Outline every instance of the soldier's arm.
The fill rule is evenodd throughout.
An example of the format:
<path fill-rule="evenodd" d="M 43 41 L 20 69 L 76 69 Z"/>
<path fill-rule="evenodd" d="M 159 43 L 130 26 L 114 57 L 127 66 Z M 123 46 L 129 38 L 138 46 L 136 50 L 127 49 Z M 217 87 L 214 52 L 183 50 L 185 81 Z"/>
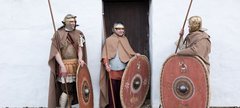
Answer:
<path fill-rule="evenodd" d="M 60 53 L 58 52 L 55 56 L 56 60 L 60 66 L 60 72 L 64 77 L 66 75 L 67 71 L 62 59 Z"/>
<path fill-rule="evenodd" d="M 83 53 L 82 48 L 83 47 L 79 46 L 78 51 L 78 61 L 81 66 L 82 66 L 86 63 L 85 62 L 82 57 L 83 57 Z"/>
<path fill-rule="evenodd" d="M 193 55 L 193 56 L 197 55 L 197 48 L 196 44 L 191 47 L 186 48 L 181 50 L 176 54 L 180 55 Z"/>
<path fill-rule="evenodd" d="M 79 42 L 78 45 L 79 43 L 78 48 L 78 61 L 81 66 L 82 66 L 86 63 L 85 62 L 83 59 L 83 49 L 85 41 L 84 36 L 82 32 L 80 32 Z"/>
<path fill-rule="evenodd" d="M 110 72 L 111 70 L 109 62 L 110 61 L 106 58 L 102 58 L 102 62 L 104 65 L 107 72 Z"/>
<path fill-rule="evenodd" d="M 206 49 L 206 42 L 209 42 L 205 39 L 203 39 L 197 42 L 191 47 L 184 49 L 178 52 L 177 54 L 182 55 L 189 55 L 198 56 L 196 55 L 200 56 L 203 54 L 201 53 L 204 53 Z"/>
<path fill-rule="evenodd" d="M 59 51 L 55 56 L 56 60 L 60 66 L 61 67 L 65 67 L 62 59 L 60 53 L 59 55 Z"/>

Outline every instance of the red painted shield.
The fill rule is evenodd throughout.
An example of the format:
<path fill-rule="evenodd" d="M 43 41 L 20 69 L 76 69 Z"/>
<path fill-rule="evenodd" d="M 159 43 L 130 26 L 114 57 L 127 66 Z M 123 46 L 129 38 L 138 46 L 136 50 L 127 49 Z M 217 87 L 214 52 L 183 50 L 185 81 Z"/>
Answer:
<path fill-rule="evenodd" d="M 208 76 L 207 69 L 205 65 L 201 59 L 197 57 L 173 55 L 168 58 L 165 62 L 162 69 L 160 85 L 161 97 L 162 104 L 163 108 L 208 108 L 209 104 L 209 89 Z"/>
<path fill-rule="evenodd" d="M 142 55 L 137 57 L 136 56 L 134 57 L 129 61 L 127 66 L 124 72 L 121 83 L 120 93 L 120 97 L 123 108 L 140 108 L 144 101 L 149 89 L 150 77 L 150 67 L 149 62 L 146 56 Z"/>
<path fill-rule="evenodd" d="M 82 69 L 78 69 L 80 68 L 78 67 L 77 73 L 76 84 L 78 99 L 79 104 L 80 108 L 93 108 L 93 90 L 92 86 L 91 79 L 89 71 L 87 67 L 87 65 L 82 66 L 84 67 L 80 67 Z"/>

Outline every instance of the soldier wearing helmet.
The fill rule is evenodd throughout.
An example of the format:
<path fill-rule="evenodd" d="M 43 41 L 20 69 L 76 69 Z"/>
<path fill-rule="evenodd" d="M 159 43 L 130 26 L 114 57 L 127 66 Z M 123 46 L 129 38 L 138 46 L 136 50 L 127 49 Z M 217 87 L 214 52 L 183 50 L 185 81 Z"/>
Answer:
<path fill-rule="evenodd" d="M 210 62 L 209 64 L 209 55 L 211 51 L 211 44 L 210 37 L 206 32 L 205 33 L 206 29 L 202 28 L 202 20 L 200 16 L 193 16 L 189 18 L 188 23 L 189 33 L 185 38 L 182 43 L 183 49 L 176 53 L 179 55 L 187 55 L 198 56 L 203 60 L 207 67 L 209 73 Z M 184 31 L 181 31 L 180 33 L 181 37 L 184 33 Z M 180 47 L 181 49 L 181 46 Z"/>
<path fill-rule="evenodd" d="M 129 60 L 135 55 L 139 56 L 140 54 L 134 52 L 126 36 L 125 35 L 125 27 L 123 23 L 121 22 L 115 22 L 112 29 L 113 33 L 112 35 L 107 38 L 103 47 L 102 54 L 101 62 L 102 62 L 101 72 L 100 85 L 101 90 L 100 101 L 100 108 L 121 108 L 120 92 L 120 88 L 121 80 L 123 73 Z M 109 77 L 105 77 L 108 76 L 105 74 L 107 74 L 111 75 Z M 112 95 L 111 91 L 112 92 L 114 93 Z M 112 89 L 111 87 L 112 84 Z"/>
<path fill-rule="evenodd" d="M 67 14 L 64 18 L 62 22 L 63 24 L 64 25 L 60 28 L 64 27 L 66 27 L 64 28 L 68 31 L 72 31 L 75 30 L 75 29 L 77 25 L 76 26 L 77 21 L 76 20 L 76 16 L 75 16 L 71 14 Z"/>
<path fill-rule="evenodd" d="M 202 29 L 202 21 L 201 17 L 197 16 L 193 16 L 189 18 L 189 32 L 193 32 L 198 31 Z"/>
<path fill-rule="evenodd" d="M 71 14 L 67 14 L 64 18 L 62 22 L 63 26 L 58 29 L 55 33 L 52 39 L 52 43 L 50 53 L 49 62 L 48 62 L 51 70 L 50 79 L 49 94 L 48 107 L 50 108 L 54 108 L 59 107 L 64 108 L 66 107 L 68 102 L 70 102 L 70 105 L 79 103 L 78 102 L 77 98 L 76 85 L 76 71 L 79 64 L 82 66 L 85 65 L 86 59 L 86 52 L 85 41 L 83 33 L 79 30 L 76 29 L 76 16 L 75 16 Z"/>

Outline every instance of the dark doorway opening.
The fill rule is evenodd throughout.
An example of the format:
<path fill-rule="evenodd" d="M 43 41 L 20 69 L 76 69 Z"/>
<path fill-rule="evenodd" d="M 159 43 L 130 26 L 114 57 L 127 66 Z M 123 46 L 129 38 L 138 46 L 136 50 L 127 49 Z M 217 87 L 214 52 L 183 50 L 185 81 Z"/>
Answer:
<path fill-rule="evenodd" d="M 125 34 L 129 41 L 129 42 L 133 48 L 134 51 L 147 56 L 149 58 L 149 9 L 149 0 L 103 0 L 104 14 L 104 23 L 106 35 L 104 36 L 109 37 L 112 33 L 112 27 L 114 22 L 119 21 L 123 22 L 125 26 Z M 149 104 L 150 102 L 150 98 L 151 84 L 145 102 L 146 100 Z"/>
<path fill-rule="evenodd" d="M 111 35 L 112 33 L 112 29 L 111 29 L 114 22 L 118 21 L 122 21 L 124 23 L 126 30 L 126 36 L 134 50 L 135 51 L 145 55 L 149 58 L 149 24 L 148 20 L 149 6 L 149 1 L 145 0 L 103 0 L 104 2 L 104 18 L 106 35 L 107 37 Z"/>

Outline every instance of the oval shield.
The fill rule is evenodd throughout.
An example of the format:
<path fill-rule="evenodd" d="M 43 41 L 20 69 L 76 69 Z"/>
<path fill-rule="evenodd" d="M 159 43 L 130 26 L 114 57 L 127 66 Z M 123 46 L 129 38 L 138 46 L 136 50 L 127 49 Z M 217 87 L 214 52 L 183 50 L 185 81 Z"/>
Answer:
<path fill-rule="evenodd" d="M 76 85 L 78 98 L 79 106 L 81 108 L 93 108 L 93 90 L 91 80 L 90 74 L 88 69 L 87 65 L 85 65 L 79 69 L 80 67 L 79 65 L 78 67 L 76 81 Z"/>
<path fill-rule="evenodd" d="M 140 108 L 143 103 L 145 99 L 149 89 L 150 77 L 150 67 L 149 62 L 147 57 L 143 55 L 139 55 L 141 56 L 136 56 L 130 59 L 126 68 L 124 71 L 121 83 L 120 93 L 120 97 L 123 108 Z"/>
<path fill-rule="evenodd" d="M 191 56 L 187 56 L 171 55 L 165 62 L 163 66 L 160 80 L 160 87 L 161 101 L 163 108 L 208 108 L 209 104 L 209 89 L 208 74 L 207 69 L 204 63 L 200 58 Z"/>

